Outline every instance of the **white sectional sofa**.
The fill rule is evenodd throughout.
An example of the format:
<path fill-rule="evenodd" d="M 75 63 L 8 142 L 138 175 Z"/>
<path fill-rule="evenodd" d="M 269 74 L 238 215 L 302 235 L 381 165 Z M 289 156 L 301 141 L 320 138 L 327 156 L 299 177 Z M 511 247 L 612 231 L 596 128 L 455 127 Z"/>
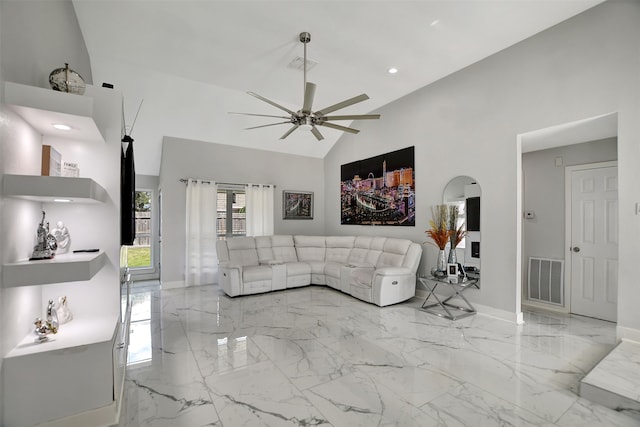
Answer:
<path fill-rule="evenodd" d="M 362 300 L 381 306 L 393 304 L 415 297 L 416 274 L 422 251 L 421 245 L 406 239 L 363 236 L 333 236 L 275 235 L 255 237 L 239 237 L 217 242 L 216 248 L 219 261 L 219 283 L 227 295 L 233 296 L 260 293 L 310 285 L 327 285 Z"/>

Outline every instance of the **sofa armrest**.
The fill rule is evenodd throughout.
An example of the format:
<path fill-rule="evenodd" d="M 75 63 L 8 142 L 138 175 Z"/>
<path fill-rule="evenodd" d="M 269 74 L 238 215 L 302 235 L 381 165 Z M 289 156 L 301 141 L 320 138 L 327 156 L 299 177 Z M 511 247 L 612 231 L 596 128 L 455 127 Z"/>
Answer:
<path fill-rule="evenodd" d="M 383 268 L 378 268 L 376 269 L 374 274 L 379 275 L 385 276 L 400 275 L 410 275 L 412 274 L 410 269 L 409 268 L 401 267 L 381 267 Z"/>
<path fill-rule="evenodd" d="M 242 294 L 243 282 L 242 284 L 243 266 L 229 262 L 219 262 L 219 282 L 220 286 L 227 295 L 232 296 L 236 296 Z"/>
<path fill-rule="evenodd" d="M 219 262 L 219 268 L 222 269 L 236 269 L 242 271 L 243 267 L 242 265 L 233 263 L 228 261 L 226 262 Z"/>
<path fill-rule="evenodd" d="M 397 267 L 385 267 L 377 269 L 374 273 L 372 284 L 372 302 L 379 306 L 384 306 L 397 303 L 411 298 L 415 296 L 416 286 L 416 276 L 409 268 Z"/>

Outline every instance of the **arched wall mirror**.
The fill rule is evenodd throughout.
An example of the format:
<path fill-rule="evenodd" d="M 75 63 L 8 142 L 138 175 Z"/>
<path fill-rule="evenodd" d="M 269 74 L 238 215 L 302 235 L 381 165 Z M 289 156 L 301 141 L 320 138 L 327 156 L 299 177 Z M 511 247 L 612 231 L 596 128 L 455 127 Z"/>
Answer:
<path fill-rule="evenodd" d="M 457 257 L 458 262 L 464 267 L 467 274 L 471 276 L 480 274 L 480 262 L 481 258 L 480 247 L 481 236 L 480 225 L 480 221 L 481 191 L 480 186 L 474 178 L 467 176 L 457 176 L 450 181 L 445 187 L 443 194 L 443 203 L 449 205 L 454 205 L 458 206 L 459 215 L 458 220 L 458 227 L 464 223 L 467 232 L 466 236 L 456 249 Z"/>

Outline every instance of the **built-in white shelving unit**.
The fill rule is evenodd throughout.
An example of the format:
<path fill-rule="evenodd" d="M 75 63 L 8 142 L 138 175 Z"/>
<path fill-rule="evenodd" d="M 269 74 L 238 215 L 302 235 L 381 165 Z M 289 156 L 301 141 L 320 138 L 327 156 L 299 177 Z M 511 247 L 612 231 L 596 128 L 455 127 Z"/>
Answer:
<path fill-rule="evenodd" d="M 68 139 L 87 141 L 105 142 L 104 131 L 99 127 L 95 118 L 94 97 L 81 96 L 10 82 L 5 82 L 4 93 L 4 103 L 8 105 L 26 121 L 43 135 L 59 136 Z M 54 123 L 66 124 L 73 128 L 69 131 L 58 130 L 51 127 Z"/>
<path fill-rule="evenodd" d="M 7 354 L 6 359 L 68 349 L 104 342 L 108 342 L 112 340 L 114 333 L 114 325 L 116 324 L 118 315 L 111 316 L 100 316 L 75 319 L 67 324 L 62 325 L 58 334 L 52 335 L 48 341 L 41 343 L 35 343 L 32 334 L 26 337 L 14 348 Z"/>
<path fill-rule="evenodd" d="M 103 266 L 107 258 L 104 252 L 67 254 L 56 255 L 53 259 L 45 260 L 24 260 L 13 263 L 3 265 L 2 272 L 3 283 L 4 287 L 28 286 L 68 282 L 83 281 L 89 280 L 96 275 Z"/>
<path fill-rule="evenodd" d="M 58 333 L 39 344 L 31 331 L 4 357 L 4 418 L 0 417 L 0 425 L 75 425 L 92 426 L 115 424 L 119 413 L 127 346 L 128 317 L 120 313 L 119 236 L 121 95 L 112 90 L 88 86 L 85 95 L 67 94 L 49 89 L 5 82 L 3 103 L 10 107 L 28 124 L 42 135 L 42 143 L 51 145 L 76 157 L 85 172 L 84 177 L 59 177 L 7 174 L 2 176 L 1 195 L 6 204 L 13 199 L 27 200 L 12 202 L 32 211 L 46 210 L 48 218 L 60 218 L 71 224 L 72 244 L 83 245 L 75 249 L 101 248 L 98 252 L 58 254 L 51 260 L 10 259 L 2 265 L 2 287 L 9 288 L 40 285 L 44 307 L 47 299 L 66 295 L 72 302 L 73 321 L 60 326 Z M 72 127 L 67 132 L 53 128 L 55 122 Z"/>
<path fill-rule="evenodd" d="M 19 198 L 43 202 L 64 202 L 87 203 L 101 203 L 106 201 L 108 197 L 106 190 L 91 178 L 43 176 L 21 175 L 4 175 L 2 185 L 3 196 Z"/>

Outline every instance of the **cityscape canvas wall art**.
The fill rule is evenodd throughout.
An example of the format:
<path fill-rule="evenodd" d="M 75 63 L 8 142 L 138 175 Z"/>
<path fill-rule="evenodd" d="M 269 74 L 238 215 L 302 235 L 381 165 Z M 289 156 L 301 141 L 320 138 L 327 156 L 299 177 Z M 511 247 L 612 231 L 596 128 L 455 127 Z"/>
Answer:
<path fill-rule="evenodd" d="M 415 226 L 415 191 L 414 146 L 342 165 L 341 170 L 341 224 L 374 225 Z"/>

